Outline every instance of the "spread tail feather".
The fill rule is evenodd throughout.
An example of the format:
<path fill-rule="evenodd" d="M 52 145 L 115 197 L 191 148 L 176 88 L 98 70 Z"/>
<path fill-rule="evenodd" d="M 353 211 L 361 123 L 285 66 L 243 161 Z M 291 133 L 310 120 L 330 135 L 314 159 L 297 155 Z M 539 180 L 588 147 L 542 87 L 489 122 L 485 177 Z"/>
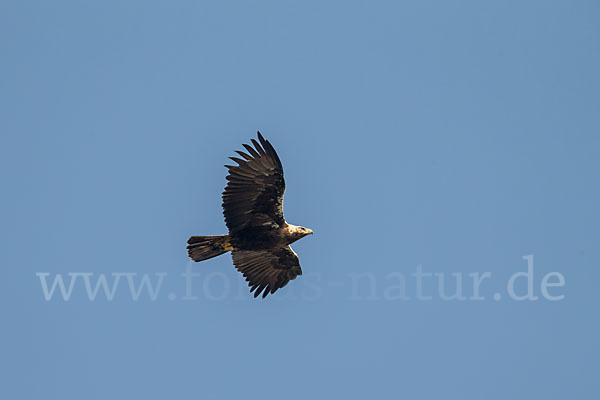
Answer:
<path fill-rule="evenodd" d="M 217 236 L 191 236 L 187 243 L 188 256 L 197 262 L 212 258 L 233 250 L 233 249 L 229 242 L 229 235 L 221 235 Z"/>

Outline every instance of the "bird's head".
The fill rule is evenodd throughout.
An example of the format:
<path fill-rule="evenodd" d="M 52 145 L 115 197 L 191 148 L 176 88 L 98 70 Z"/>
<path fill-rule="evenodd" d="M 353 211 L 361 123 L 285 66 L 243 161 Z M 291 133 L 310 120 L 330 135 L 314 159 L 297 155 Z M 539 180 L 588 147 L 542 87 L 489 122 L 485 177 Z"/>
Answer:
<path fill-rule="evenodd" d="M 314 233 L 311 229 L 304 227 L 300 227 L 302 234 L 302 236 L 305 236 L 310 235 Z"/>
<path fill-rule="evenodd" d="M 288 225 L 288 228 L 289 232 L 294 239 L 295 240 L 297 240 L 303 237 L 314 233 L 311 229 L 305 227 L 292 225 Z"/>

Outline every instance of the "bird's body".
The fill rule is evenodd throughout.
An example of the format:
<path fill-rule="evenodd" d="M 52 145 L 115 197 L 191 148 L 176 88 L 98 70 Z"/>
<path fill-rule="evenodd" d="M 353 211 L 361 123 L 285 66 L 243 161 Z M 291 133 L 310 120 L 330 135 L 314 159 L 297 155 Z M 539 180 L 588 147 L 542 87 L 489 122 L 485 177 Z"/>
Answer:
<path fill-rule="evenodd" d="M 286 223 L 284 226 L 275 228 L 269 227 L 248 227 L 237 233 L 230 240 L 231 247 L 242 250 L 261 250 L 284 247 L 296 241 L 305 235 L 301 228 L 303 228 L 292 225 Z"/>
<path fill-rule="evenodd" d="M 244 145 L 248 153 L 236 151 L 243 159 L 231 157 L 238 165 L 225 167 L 229 168 L 228 183 L 223 194 L 223 213 L 230 234 L 215 236 L 192 236 L 188 241 L 188 255 L 195 261 L 202 261 L 230 251 L 236 268 L 244 275 L 256 297 L 262 292 L 263 298 L 282 287 L 302 273 L 297 256 L 289 245 L 299 239 L 313 232 L 309 228 L 288 224 L 283 217 L 283 197 L 285 190 L 285 184 L 282 165 L 273 147 L 258 131 L 259 143 L 252 138 L 253 147 Z"/>

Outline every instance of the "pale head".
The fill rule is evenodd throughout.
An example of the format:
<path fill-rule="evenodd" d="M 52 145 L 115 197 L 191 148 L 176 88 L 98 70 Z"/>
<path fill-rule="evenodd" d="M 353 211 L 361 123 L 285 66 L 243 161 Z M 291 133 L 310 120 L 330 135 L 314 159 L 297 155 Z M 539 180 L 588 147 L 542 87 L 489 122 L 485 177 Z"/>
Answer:
<path fill-rule="evenodd" d="M 314 233 L 311 229 L 305 227 L 288 224 L 287 227 L 287 232 L 288 236 L 293 240 L 291 241 L 295 241 L 303 237 Z"/>

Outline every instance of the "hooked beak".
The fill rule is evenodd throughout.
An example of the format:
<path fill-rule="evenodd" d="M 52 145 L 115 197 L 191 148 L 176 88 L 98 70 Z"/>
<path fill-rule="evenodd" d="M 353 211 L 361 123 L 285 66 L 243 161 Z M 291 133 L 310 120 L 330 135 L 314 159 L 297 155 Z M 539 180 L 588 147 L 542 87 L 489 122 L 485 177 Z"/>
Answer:
<path fill-rule="evenodd" d="M 313 230 L 309 229 L 308 230 L 310 235 L 314 234 Z"/>

